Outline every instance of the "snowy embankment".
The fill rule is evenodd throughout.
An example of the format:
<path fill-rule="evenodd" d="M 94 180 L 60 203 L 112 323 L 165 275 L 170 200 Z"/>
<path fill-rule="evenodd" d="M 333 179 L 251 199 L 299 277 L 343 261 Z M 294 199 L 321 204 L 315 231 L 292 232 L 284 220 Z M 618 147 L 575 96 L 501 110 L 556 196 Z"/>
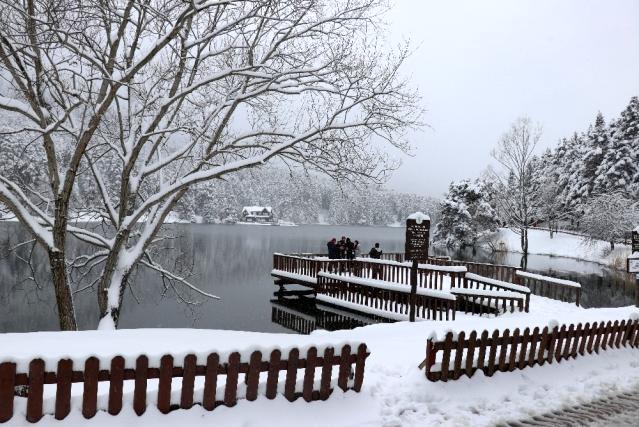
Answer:
<path fill-rule="evenodd" d="M 309 336 L 224 331 L 182 330 L 128 330 L 103 332 L 8 334 L 0 335 L 0 360 L 15 360 L 22 366 L 33 357 L 42 356 L 50 362 L 69 355 L 80 360 L 95 353 L 107 359 L 117 353 L 132 357 L 144 352 L 154 359 L 167 352 L 177 355 L 215 351 L 225 354 L 238 349 L 245 358 L 253 349 L 262 349 L 335 345 L 364 341 L 371 352 L 367 362 L 362 393 L 336 391 L 327 402 L 306 403 L 301 399 L 291 403 L 280 396 L 271 402 L 261 394 L 255 402 L 240 400 L 235 408 L 220 407 L 209 413 L 198 406 L 188 411 L 180 410 L 162 416 L 155 407 L 154 386 L 149 384 L 149 407 L 143 417 L 136 416 L 130 404 L 132 384 L 124 386 L 128 393 L 122 413 L 116 417 L 100 411 L 91 421 L 82 419 L 80 399 L 75 399 L 71 415 L 61 423 L 48 414 L 38 425 L 77 425 L 100 426 L 127 425 L 152 426 L 187 425 L 261 426 L 265 425 L 296 426 L 389 426 L 492 425 L 496 422 L 522 418 L 593 399 L 612 392 L 629 389 L 639 384 L 639 349 L 613 349 L 567 361 L 505 373 L 499 372 L 489 378 L 478 372 L 472 377 L 446 382 L 430 383 L 416 366 L 424 359 L 426 339 L 434 334 L 442 338 L 447 331 L 542 327 L 552 322 L 570 323 L 628 319 L 636 312 L 636 307 L 608 309 L 587 309 L 532 295 L 530 313 L 509 313 L 496 318 L 479 317 L 459 314 L 456 321 L 383 324 L 333 332 L 317 331 Z M 7 425 L 24 425 L 24 399 L 16 399 L 16 415 Z M 100 387 L 103 402 L 108 391 L 108 383 Z M 73 387 L 74 396 L 81 392 L 82 385 Z M 174 399 L 179 400 L 179 393 L 174 389 Z M 54 405 L 50 398 L 45 405 Z"/>
<path fill-rule="evenodd" d="M 582 236 L 560 232 L 554 233 L 552 238 L 547 230 L 529 229 L 529 254 L 545 255 L 574 258 L 612 266 L 619 268 L 625 268 L 626 257 L 630 254 L 630 247 L 626 245 L 615 245 L 615 249 L 611 252 L 609 242 L 600 241 L 586 242 Z M 496 250 L 521 253 L 520 236 L 510 229 L 500 228 L 493 238 L 493 243 Z"/>

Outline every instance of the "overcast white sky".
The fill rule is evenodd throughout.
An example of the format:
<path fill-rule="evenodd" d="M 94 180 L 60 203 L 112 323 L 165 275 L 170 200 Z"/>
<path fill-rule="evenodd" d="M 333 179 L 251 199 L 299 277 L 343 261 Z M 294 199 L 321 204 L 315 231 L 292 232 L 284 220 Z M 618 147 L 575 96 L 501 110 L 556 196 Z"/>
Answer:
<path fill-rule="evenodd" d="M 451 180 L 478 176 L 490 161 L 490 150 L 516 117 L 526 114 L 543 125 L 542 148 L 555 145 L 560 138 L 585 129 L 600 110 L 606 118 L 617 116 L 633 95 L 639 95 L 639 0 L 633 0 L 541 0 L 462 1 L 458 0 L 398 0 L 388 17 L 391 40 L 409 39 L 416 50 L 405 69 L 419 89 L 428 112 L 423 119 L 432 127 L 410 136 L 416 148 L 414 158 L 404 157 L 402 166 L 389 181 L 389 188 L 438 196 L 445 192 Z"/>

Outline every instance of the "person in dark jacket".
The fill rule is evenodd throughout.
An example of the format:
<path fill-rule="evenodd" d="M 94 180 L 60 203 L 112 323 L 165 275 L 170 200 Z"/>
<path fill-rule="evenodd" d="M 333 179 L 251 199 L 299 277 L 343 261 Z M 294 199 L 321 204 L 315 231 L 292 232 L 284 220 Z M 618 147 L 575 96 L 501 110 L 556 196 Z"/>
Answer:
<path fill-rule="evenodd" d="M 338 243 L 337 241 L 337 246 L 338 258 L 342 259 L 346 258 L 346 237 L 342 236 L 340 241 Z"/>
<path fill-rule="evenodd" d="M 328 254 L 328 258 L 331 259 L 336 259 L 338 258 L 337 254 L 338 250 L 337 247 L 336 238 L 332 238 L 327 244 Z"/>
<path fill-rule="evenodd" d="M 379 243 L 375 243 L 374 247 L 369 251 L 369 257 L 372 259 L 381 259 L 382 253 L 383 253 L 381 249 L 380 250 L 380 245 Z M 372 277 L 373 279 L 377 279 L 381 274 L 381 266 L 377 264 L 373 264 L 372 267 Z"/>
<path fill-rule="evenodd" d="M 351 238 L 347 238 L 346 241 L 346 258 L 349 260 L 353 260 L 354 258 L 354 251 L 355 247 L 354 243 L 349 239 Z"/>
<path fill-rule="evenodd" d="M 381 259 L 382 253 L 383 253 L 381 249 L 380 250 L 380 245 L 379 243 L 375 243 L 374 247 L 369 251 L 369 257 L 373 259 Z"/>

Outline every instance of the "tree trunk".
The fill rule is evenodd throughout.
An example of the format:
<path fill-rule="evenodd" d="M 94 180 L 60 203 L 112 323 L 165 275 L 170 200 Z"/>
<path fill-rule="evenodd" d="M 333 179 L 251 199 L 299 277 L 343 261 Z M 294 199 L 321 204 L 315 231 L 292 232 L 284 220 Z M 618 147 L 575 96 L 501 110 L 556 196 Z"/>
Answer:
<path fill-rule="evenodd" d="M 615 248 L 614 241 L 610 241 L 611 250 L 614 250 Z"/>
<path fill-rule="evenodd" d="M 521 245 L 524 256 L 527 256 L 528 252 L 528 228 L 524 226 L 521 230 Z"/>
<path fill-rule="evenodd" d="M 64 238 L 54 235 L 54 242 L 57 249 L 48 251 L 50 266 L 55 294 L 58 313 L 60 330 L 67 331 L 72 331 L 77 330 L 77 326 L 72 294 L 67 278 L 64 247 Z"/>
<path fill-rule="evenodd" d="M 107 257 L 98 286 L 98 302 L 100 313 L 100 323 L 105 316 L 111 316 L 115 328 L 117 328 L 119 317 L 119 309 L 122 300 L 124 288 L 123 284 L 128 276 L 128 272 L 122 272 L 122 275 L 115 275 L 121 250 L 126 250 L 126 243 L 130 234 L 128 230 L 123 230 L 117 235 L 112 248 Z M 112 307 L 109 303 L 108 293 L 114 281 L 118 281 L 119 291 L 119 299 L 117 307 Z"/>

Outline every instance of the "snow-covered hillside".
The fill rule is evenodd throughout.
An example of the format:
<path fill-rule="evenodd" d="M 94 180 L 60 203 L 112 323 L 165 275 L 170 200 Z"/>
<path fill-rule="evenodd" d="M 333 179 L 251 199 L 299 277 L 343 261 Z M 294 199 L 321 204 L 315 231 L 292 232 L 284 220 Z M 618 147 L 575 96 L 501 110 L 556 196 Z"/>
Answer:
<path fill-rule="evenodd" d="M 583 237 L 573 234 L 559 232 L 550 237 L 550 233 L 545 230 L 529 229 L 529 253 L 574 258 L 620 267 L 625 266 L 625 259 L 630 253 L 630 247 L 626 245 L 616 245 L 614 250 L 610 252 L 610 243 L 602 241 L 586 242 Z M 500 228 L 492 240 L 496 249 L 502 251 L 521 252 L 520 236 L 508 228 Z"/>

